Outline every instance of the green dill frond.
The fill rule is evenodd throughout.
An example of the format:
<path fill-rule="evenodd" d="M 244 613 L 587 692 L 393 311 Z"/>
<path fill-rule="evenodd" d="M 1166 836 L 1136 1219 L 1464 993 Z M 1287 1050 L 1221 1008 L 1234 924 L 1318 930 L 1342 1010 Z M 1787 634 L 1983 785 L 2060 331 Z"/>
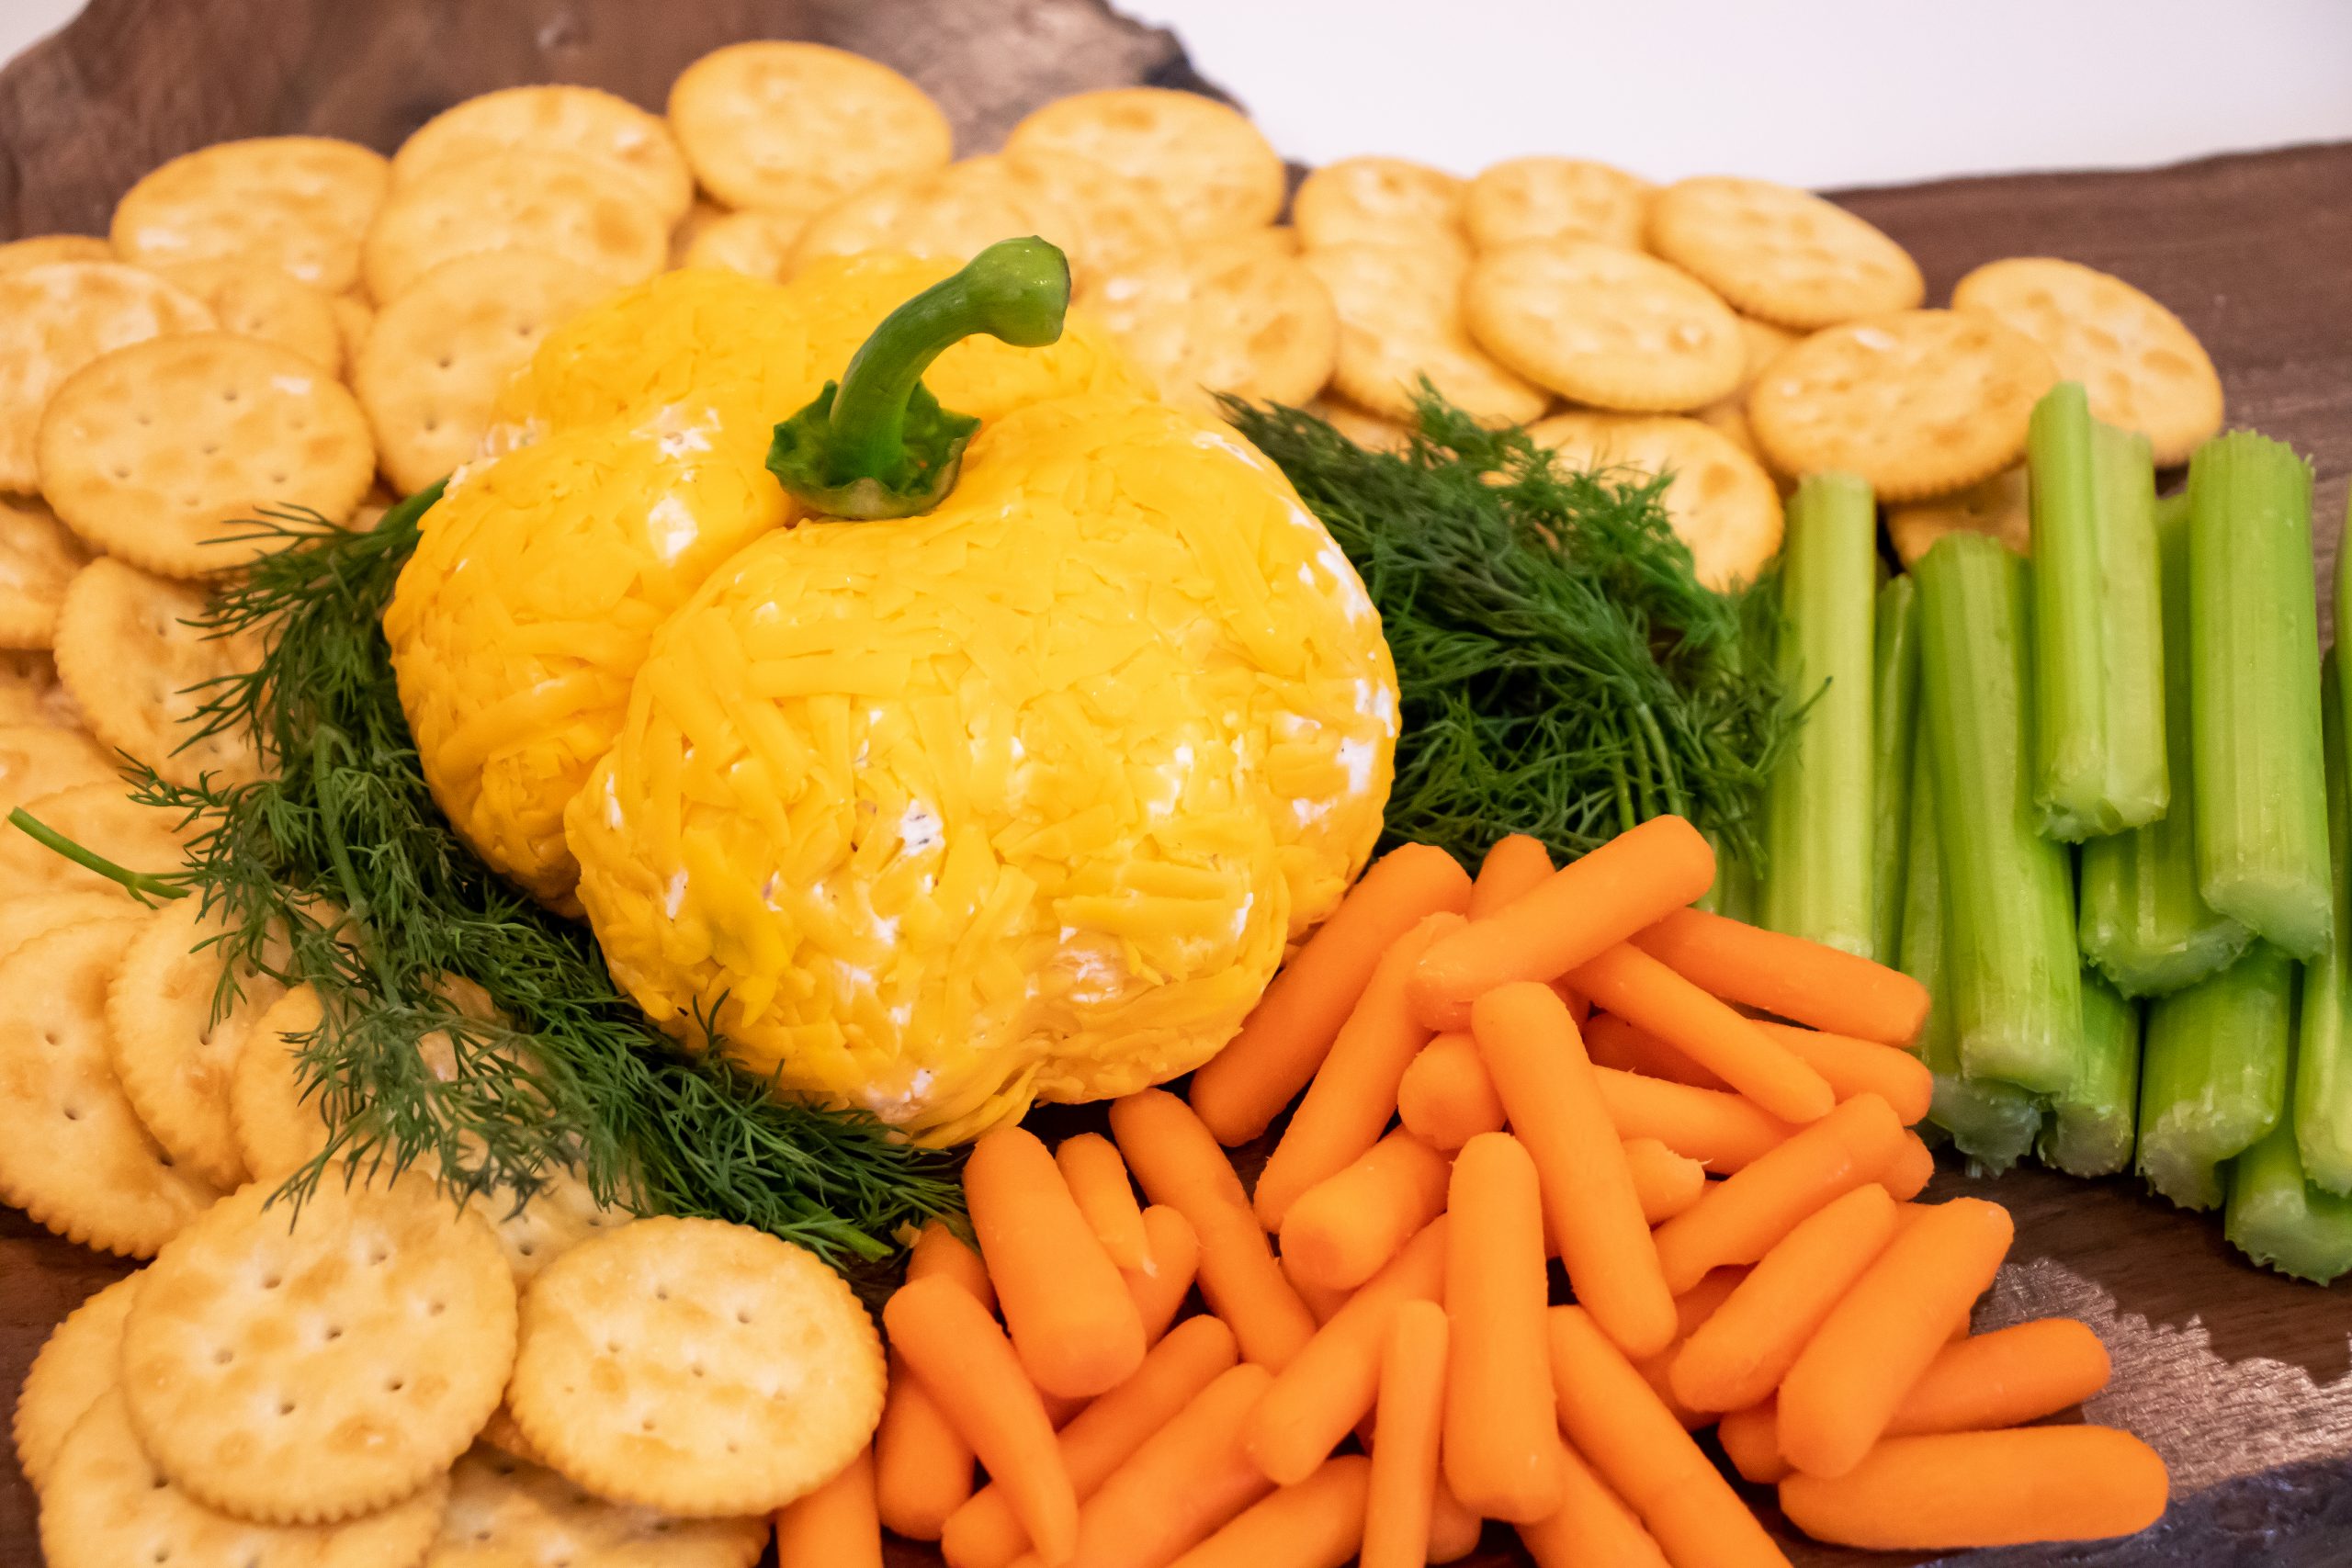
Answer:
<path fill-rule="evenodd" d="M 1799 712 L 1773 671 L 1778 596 L 1770 581 L 1724 595 L 1698 584 L 1688 548 L 1673 535 L 1660 501 L 1664 479 L 1568 471 L 1521 429 L 1486 429 L 1423 386 L 1419 433 L 1401 454 L 1368 453 L 1307 412 L 1227 401 L 1228 418 L 1281 468 L 1362 575 L 1381 615 L 1399 677 L 1402 724 L 1384 844 L 1434 841 L 1472 863 L 1505 833 L 1529 832 L 1561 855 L 1579 854 L 1646 818 L 1668 811 L 1687 817 L 1731 854 L 1758 864 L 1764 787 Z"/>
<path fill-rule="evenodd" d="M 848 1264 L 889 1257 L 903 1228 L 956 1210 L 959 1198 L 950 1156 L 904 1145 L 870 1115 L 786 1101 L 718 1054 L 686 1055 L 616 987 L 590 932 L 545 910 L 499 877 L 464 842 L 431 799 L 401 708 L 380 619 L 439 486 L 390 509 L 372 531 L 345 532 L 311 513 L 271 511 L 250 525 L 274 547 L 220 591 L 200 625 L 216 635 L 258 633 L 264 651 L 256 669 L 212 682 L 192 721 L 198 731 L 249 729 L 277 771 L 262 782 L 180 787 L 144 769 L 133 775 L 137 798 L 186 818 L 194 829 L 184 868 L 156 880 L 158 893 L 194 892 L 224 923 L 223 957 L 320 995 L 322 1022 L 300 1045 L 300 1073 L 331 1130 L 327 1151 L 286 1184 L 297 1200 L 346 1159 L 364 1171 L 423 1168 L 458 1196 L 514 1204 L 531 1195 L 552 1168 L 578 1164 L 597 1199 L 645 1212 L 716 1217 L 758 1226 Z M 452 974 L 480 985 L 499 1011 L 493 1020 L 469 1013 L 444 983 Z M 447 1037 L 455 1070 L 436 1077 L 418 1047 L 435 1033 Z"/>

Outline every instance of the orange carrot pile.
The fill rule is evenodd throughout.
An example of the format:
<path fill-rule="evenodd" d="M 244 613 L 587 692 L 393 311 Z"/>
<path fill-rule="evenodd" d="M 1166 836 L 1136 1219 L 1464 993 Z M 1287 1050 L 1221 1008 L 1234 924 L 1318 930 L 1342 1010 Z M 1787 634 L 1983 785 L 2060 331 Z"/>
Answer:
<path fill-rule="evenodd" d="M 2029 1427 L 2096 1393 L 2109 1373 L 2105 1348 L 2078 1322 L 2047 1319 L 1971 1336 L 1968 1321 L 2013 1237 L 2007 1212 L 1974 1198 L 1920 1204 L 1935 1159 L 1918 1134 L 1933 1078 L 1907 1049 L 1928 1005 L 1915 982 L 1861 958 L 1686 908 L 1713 880 L 1713 853 L 1687 822 L 1660 818 L 1556 870 L 1541 842 L 1506 838 L 1471 876 L 1441 850 L 1410 845 L 1382 859 L 1282 973 L 1232 1044 L 1178 1094 L 1149 1089 L 1112 1105 L 1109 1137 L 1080 1132 L 1053 1149 L 1019 1129 L 983 1137 L 964 1176 L 978 1253 L 933 1225 L 887 1308 L 892 1385 L 872 1457 L 778 1517 L 783 1562 L 877 1562 L 881 1529 L 935 1540 L 956 1568 L 1420 1568 L 1470 1554 L 1487 1519 L 1510 1523 L 1539 1567 L 1785 1568 L 1786 1558 L 1693 1435 L 1709 1425 L 1739 1477 L 1777 1486 L 1787 1518 L 1825 1541 L 1918 1551 L 2111 1535 L 2143 1529 L 2165 1505 L 2164 1462 L 2134 1438 L 2103 1428 Z M 1224 1147 L 1261 1136 L 1295 1100 L 1250 1190 Z M 1555 1304 L 1551 1255 L 1575 1304 Z"/>

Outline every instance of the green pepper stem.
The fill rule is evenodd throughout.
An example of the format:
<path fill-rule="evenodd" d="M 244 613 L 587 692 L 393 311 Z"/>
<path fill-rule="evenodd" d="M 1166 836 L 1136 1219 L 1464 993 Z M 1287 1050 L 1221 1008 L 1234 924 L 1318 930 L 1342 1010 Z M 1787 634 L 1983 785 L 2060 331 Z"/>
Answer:
<path fill-rule="evenodd" d="M 786 488 L 824 515 L 867 518 L 910 515 L 935 504 L 950 490 L 977 421 L 940 409 L 921 380 L 939 354 L 966 337 L 985 333 L 1017 346 L 1044 346 L 1059 338 L 1070 292 L 1068 262 L 1057 247 L 1034 236 L 1000 242 L 980 253 L 956 273 L 908 300 L 886 317 L 853 357 L 842 379 L 777 428 L 768 464 Z"/>
<path fill-rule="evenodd" d="M 94 852 L 47 826 L 20 807 L 8 815 L 9 823 L 49 850 L 97 874 L 118 884 L 141 903 L 152 906 L 155 899 L 175 899 L 187 896 L 189 890 L 168 874 L 135 873 Z"/>

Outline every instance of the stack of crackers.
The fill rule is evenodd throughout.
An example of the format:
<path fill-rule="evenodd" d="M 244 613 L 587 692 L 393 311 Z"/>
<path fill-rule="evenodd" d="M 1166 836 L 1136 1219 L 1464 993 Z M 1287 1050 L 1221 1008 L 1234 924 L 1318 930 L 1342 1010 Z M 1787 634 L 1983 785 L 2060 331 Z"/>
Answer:
<path fill-rule="evenodd" d="M 0 912 L 0 1195 L 62 1235 L 151 1264 L 95 1295 L 56 1328 L 28 1375 L 13 1425 L 19 1461 L 40 1495 L 42 1549 L 52 1568 L 119 1568 L 125 1563 L 335 1563 L 365 1568 L 465 1563 L 645 1562 L 746 1568 L 765 1548 L 770 1513 L 816 1488 L 863 1450 L 880 1413 L 885 1363 L 872 1319 L 842 1278 L 813 1254 L 762 1233 L 709 1220 L 630 1218 L 594 1202 L 577 1171 L 557 1171 L 528 1203 L 457 1208 L 423 1173 L 334 1172 L 300 1207 L 272 1201 L 282 1180 L 324 1148 L 326 1132 L 297 1074 L 297 1052 L 320 1021 L 317 1001 L 246 970 L 216 1017 L 223 964 L 192 900 L 144 914 L 64 878 L 53 890 L 14 893 Z M 447 1041 L 425 1041 L 428 1065 L 450 1071 Z"/>

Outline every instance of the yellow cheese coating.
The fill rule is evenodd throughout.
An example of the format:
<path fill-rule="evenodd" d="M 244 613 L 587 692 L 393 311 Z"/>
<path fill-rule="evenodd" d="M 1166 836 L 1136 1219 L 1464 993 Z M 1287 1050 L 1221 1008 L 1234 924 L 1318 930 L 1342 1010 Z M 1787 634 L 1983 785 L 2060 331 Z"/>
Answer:
<path fill-rule="evenodd" d="M 583 903 L 619 982 L 664 1026 L 691 1036 L 696 1011 L 713 1012 L 731 1051 L 789 1090 L 867 1108 L 932 1142 L 956 1142 L 1020 1116 L 1032 1102 L 1118 1096 L 1192 1069 L 1224 1043 L 1256 1001 L 1289 939 L 1326 915 L 1373 848 L 1389 785 L 1396 710 L 1394 673 L 1369 597 L 1343 556 L 1271 464 L 1214 421 L 1125 397 L 1079 396 L 1005 413 L 973 442 L 957 491 L 932 515 L 887 522 L 811 523 L 765 536 L 729 560 L 653 637 L 617 743 L 565 813 Z"/>

